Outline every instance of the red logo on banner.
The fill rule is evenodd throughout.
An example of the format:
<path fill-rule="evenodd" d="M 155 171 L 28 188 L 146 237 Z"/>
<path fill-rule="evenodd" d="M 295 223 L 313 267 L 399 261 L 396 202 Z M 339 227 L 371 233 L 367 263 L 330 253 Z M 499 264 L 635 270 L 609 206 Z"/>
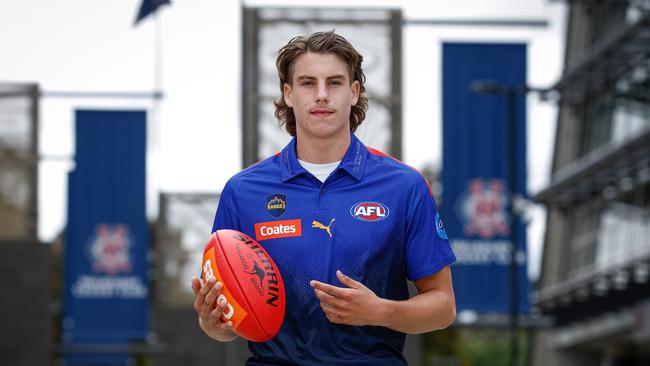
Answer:
<path fill-rule="evenodd" d="M 132 262 L 130 257 L 129 248 L 131 245 L 127 226 L 123 224 L 110 225 L 108 224 L 101 224 L 97 226 L 95 234 L 91 240 L 90 251 L 92 262 L 92 270 L 97 273 L 105 273 L 110 275 L 114 275 L 119 273 L 130 272 L 132 269 Z"/>
<path fill-rule="evenodd" d="M 466 235 L 477 235 L 483 238 L 488 239 L 498 235 L 509 235 L 510 229 L 507 220 L 506 206 L 507 200 L 507 193 L 504 185 L 502 181 L 497 179 L 488 180 L 476 179 L 469 182 L 469 186 L 468 193 L 461 205 L 465 223 L 464 230 Z"/>

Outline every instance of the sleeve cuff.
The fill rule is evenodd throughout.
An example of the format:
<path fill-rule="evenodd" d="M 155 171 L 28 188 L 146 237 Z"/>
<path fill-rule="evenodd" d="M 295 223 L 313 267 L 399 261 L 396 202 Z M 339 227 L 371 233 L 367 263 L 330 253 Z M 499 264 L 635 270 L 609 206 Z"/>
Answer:
<path fill-rule="evenodd" d="M 434 274 L 437 273 L 445 267 L 455 262 L 457 260 L 453 254 L 449 254 L 441 259 L 430 266 L 417 272 L 410 274 L 406 277 L 411 281 L 416 281 Z"/>

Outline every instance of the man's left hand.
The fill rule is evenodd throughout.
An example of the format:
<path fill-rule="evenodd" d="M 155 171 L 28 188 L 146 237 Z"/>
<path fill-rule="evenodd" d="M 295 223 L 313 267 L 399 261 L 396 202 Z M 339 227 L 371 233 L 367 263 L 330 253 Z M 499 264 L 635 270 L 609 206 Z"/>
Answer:
<path fill-rule="evenodd" d="M 359 282 L 345 275 L 340 271 L 336 271 L 337 277 L 346 287 L 338 287 L 314 280 L 310 281 L 310 286 L 314 289 L 316 297 L 320 300 L 320 304 L 328 320 L 333 323 L 360 326 L 368 325 L 379 326 L 384 326 L 387 322 L 390 310 L 389 301 L 379 297 L 371 290 Z"/>

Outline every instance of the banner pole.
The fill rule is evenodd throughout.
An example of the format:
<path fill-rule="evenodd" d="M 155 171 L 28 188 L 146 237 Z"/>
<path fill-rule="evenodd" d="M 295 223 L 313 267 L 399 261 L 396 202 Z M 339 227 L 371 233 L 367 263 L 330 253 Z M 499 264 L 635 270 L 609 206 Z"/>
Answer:
<path fill-rule="evenodd" d="M 511 340 L 510 350 L 511 366 L 517 366 L 519 363 L 518 330 L 519 326 L 518 321 L 518 293 L 517 260 L 518 226 L 517 213 L 515 207 L 515 200 L 517 196 L 517 165 L 518 161 L 517 148 L 517 137 L 518 133 L 517 114 L 517 98 L 518 94 L 515 86 L 511 86 L 506 88 L 506 93 L 508 108 L 508 131 L 509 149 L 509 177 L 510 199 L 509 205 L 511 246 L 510 255 L 510 330 Z"/>

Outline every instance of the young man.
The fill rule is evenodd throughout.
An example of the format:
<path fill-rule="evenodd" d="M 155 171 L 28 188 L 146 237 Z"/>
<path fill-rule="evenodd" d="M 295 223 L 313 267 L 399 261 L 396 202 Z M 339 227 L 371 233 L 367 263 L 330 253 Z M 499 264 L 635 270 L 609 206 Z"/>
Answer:
<path fill-rule="evenodd" d="M 223 190 L 212 231 L 228 228 L 239 230 L 256 239 L 267 250 L 278 266 L 286 288 L 286 316 L 279 334 L 269 342 L 249 343 L 252 354 L 247 365 L 293 364 L 298 365 L 385 365 L 406 364 L 402 352 L 406 333 L 422 333 L 446 327 L 455 320 L 455 304 L 449 266 L 455 259 L 448 242 L 428 185 L 419 173 L 398 161 L 363 145 L 353 133 L 364 118 L 367 107 L 361 56 L 344 38 L 332 32 L 317 32 L 308 37 L 296 37 L 280 50 L 277 63 L 282 95 L 276 102 L 276 116 L 294 138 L 280 153 L 244 170 L 230 179 Z M 200 326 L 207 335 L 219 341 L 228 341 L 237 337 L 230 322 L 222 323 L 219 319 L 226 305 L 225 301 L 215 304 L 222 287 L 221 283 L 209 282 L 203 285 L 194 277 L 192 283 Z M 409 299 L 407 279 L 415 282 L 419 294 Z M 293 228 L 289 230 L 259 230 L 262 226 L 268 228 Z"/>

